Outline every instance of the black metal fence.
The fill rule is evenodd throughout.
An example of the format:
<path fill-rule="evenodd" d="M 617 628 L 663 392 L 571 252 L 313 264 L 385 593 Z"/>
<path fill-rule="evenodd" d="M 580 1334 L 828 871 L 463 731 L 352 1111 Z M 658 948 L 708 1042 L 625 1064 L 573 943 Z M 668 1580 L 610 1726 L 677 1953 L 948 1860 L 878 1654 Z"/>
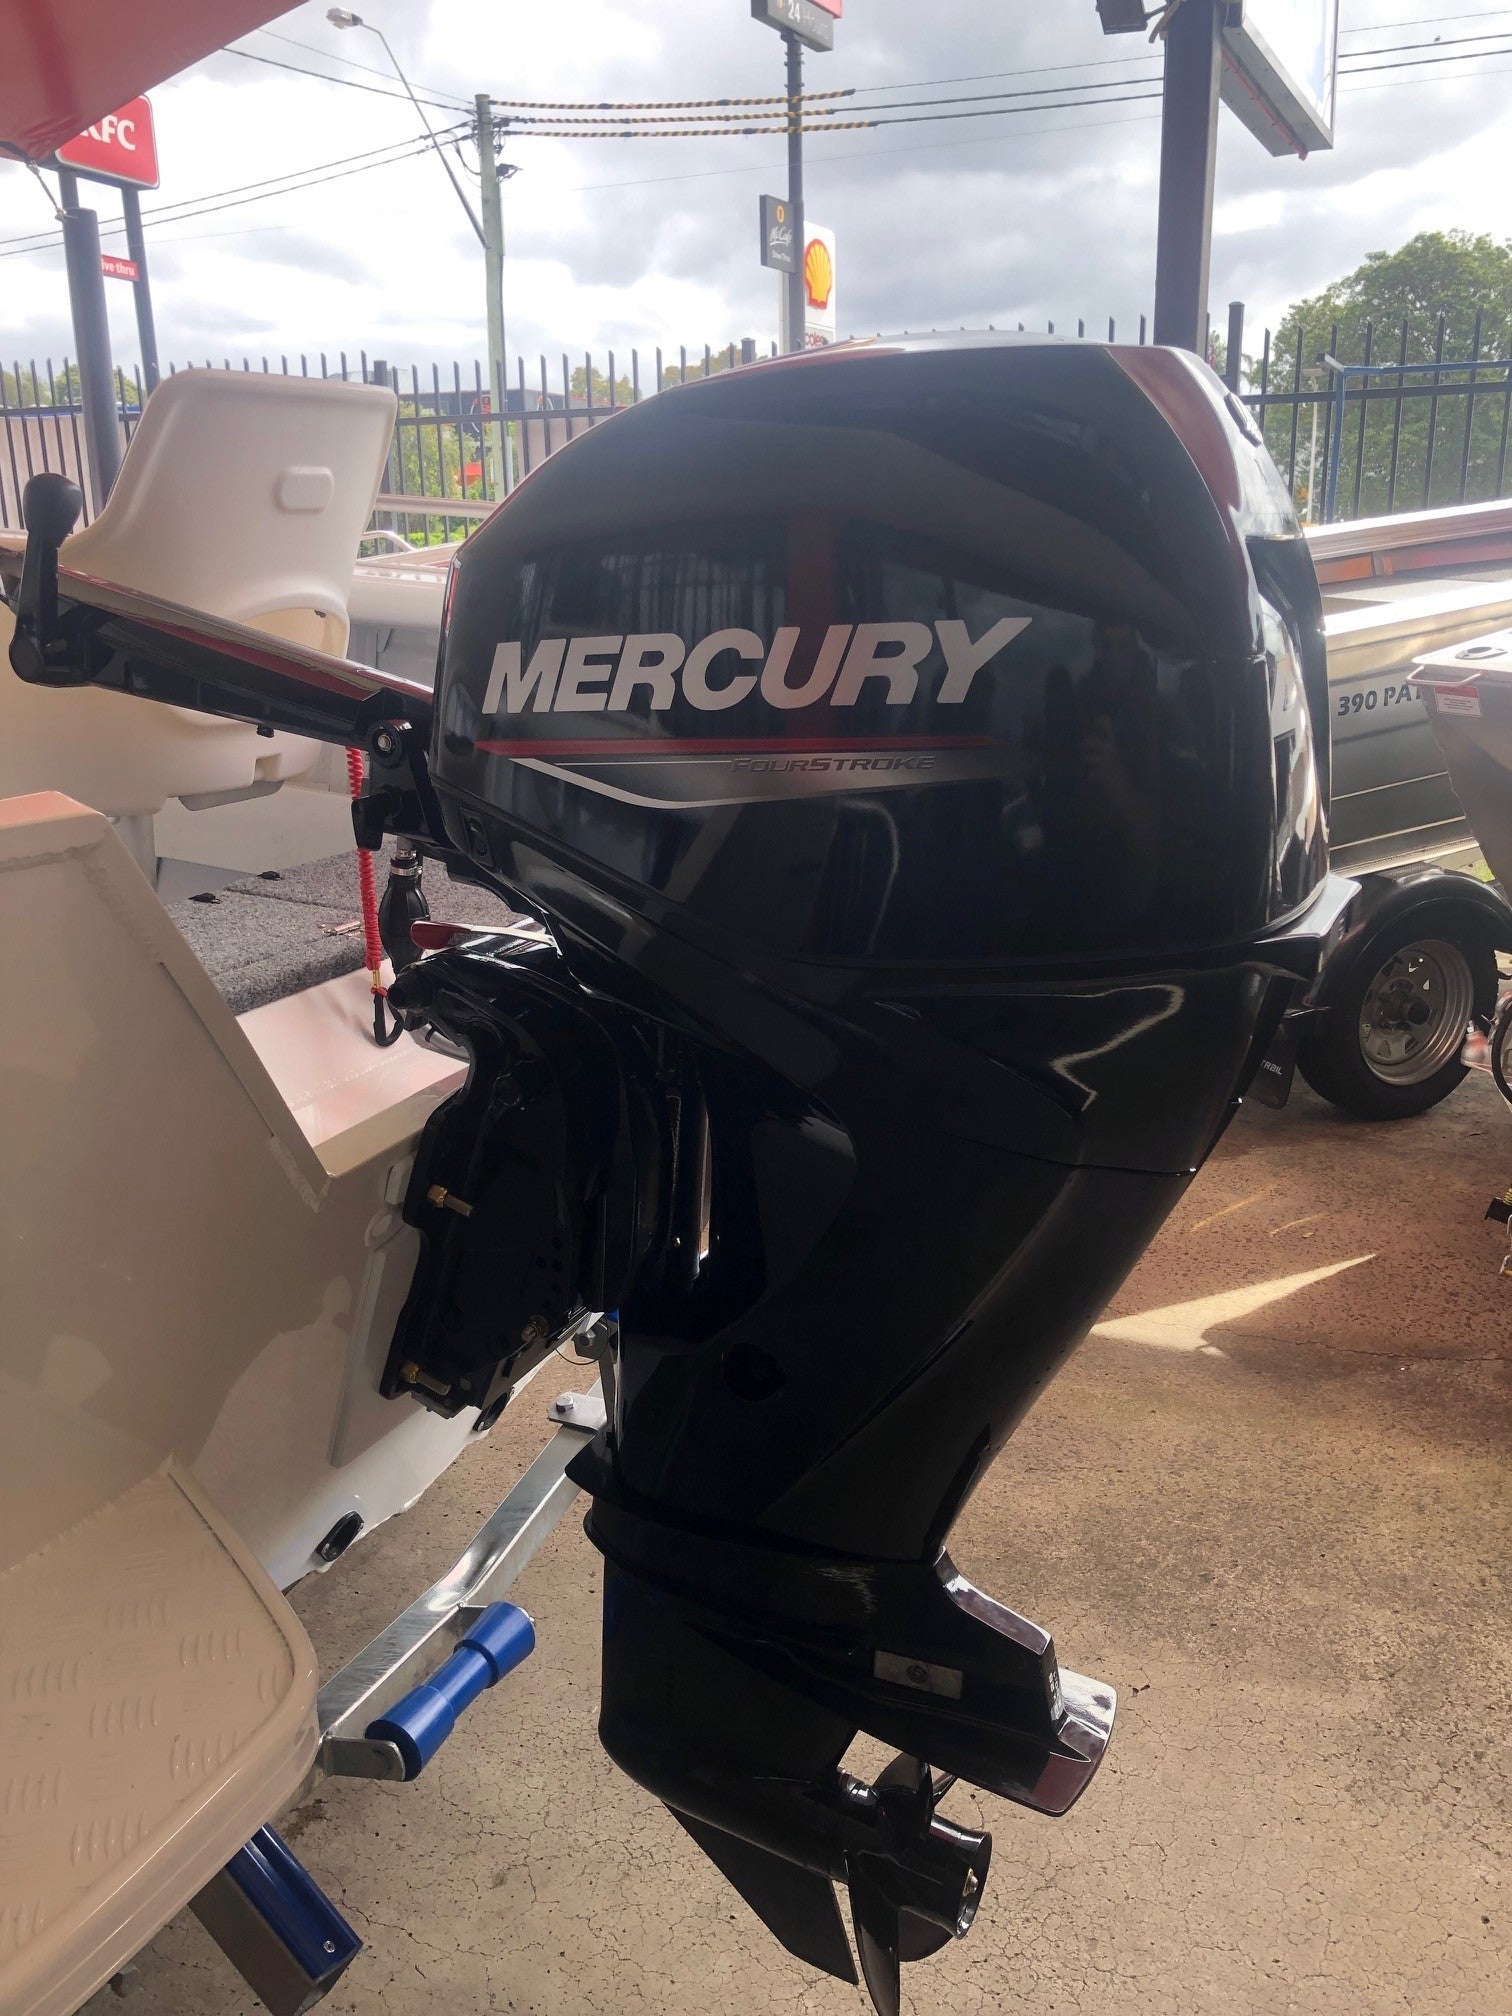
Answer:
<path fill-rule="evenodd" d="M 603 357 L 517 358 L 513 383 L 492 388 L 481 363 L 398 367 L 366 353 L 206 359 L 167 368 L 166 376 L 182 368 L 220 369 L 389 385 L 398 397 L 399 413 L 374 523 L 375 542 L 439 543 L 457 538 L 548 455 L 605 418 L 673 383 L 757 362 L 757 345 L 749 340 L 668 354 L 658 347 L 644 362 L 638 350 Z M 0 366 L 0 529 L 20 528 L 20 494 L 30 474 L 54 469 L 81 481 L 89 511 L 82 401 L 78 369 L 70 360 L 41 359 Z M 116 370 L 116 412 L 123 444 L 129 441 L 149 394 L 141 371 Z"/>
<path fill-rule="evenodd" d="M 1512 393 L 1512 333 L 1480 313 L 1461 331 L 1445 315 L 1379 332 L 1367 321 L 1353 355 L 1342 356 L 1340 328 L 1264 331 L 1257 352 L 1245 353 L 1243 308 L 1230 310 L 1226 350 L 1209 349 L 1256 418 L 1306 520 L 1373 515 L 1501 497 L 1507 493 Z M 391 384 L 399 399 L 398 423 L 373 527 L 374 544 L 432 544 L 457 538 L 538 463 L 581 432 L 672 383 L 757 362 L 757 345 L 746 342 L 670 352 L 517 358 L 510 383 L 491 386 L 480 363 L 397 367 L 367 353 L 204 359 L 205 367 Z M 77 367 L 43 358 L 0 369 L 0 528 L 19 528 L 21 487 L 36 469 L 57 469 L 79 478 L 84 467 L 83 418 Z M 128 441 L 145 403 L 141 373 L 116 373 L 118 425 Z M 1123 340 L 1147 340 L 1143 316 Z M 1076 337 L 1104 336 L 1078 320 Z M 1105 339 L 1119 341 L 1118 324 L 1109 319 Z"/>
<path fill-rule="evenodd" d="M 1243 357 L 1230 340 L 1226 374 L 1254 412 L 1304 518 L 1311 522 L 1382 515 L 1497 499 L 1507 494 L 1509 427 L 1512 417 L 1512 325 L 1490 327 L 1483 310 L 1464 328 L 1452 327 L 1446 314 L 1380 331 L 1367 319 L 1353 357 L 1342 355 L 1340 327 L 1289 330 L 1283 344 L 1265 330 L 1258 357 Z"/>

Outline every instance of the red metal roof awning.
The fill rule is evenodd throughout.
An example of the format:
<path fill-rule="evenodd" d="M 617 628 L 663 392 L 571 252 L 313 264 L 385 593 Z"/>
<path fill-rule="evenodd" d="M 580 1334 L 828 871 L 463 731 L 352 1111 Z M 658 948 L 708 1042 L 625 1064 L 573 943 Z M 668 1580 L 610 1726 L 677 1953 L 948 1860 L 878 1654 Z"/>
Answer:
<path fill-rule="evenodd" d="M 0 0 L 0 147 L 37 160 L 118 107 L 243 34 L 287 11 L 287 0 L 275 5 L 266 0 L 134 0 L 129 9 L 116 0 Z"/>

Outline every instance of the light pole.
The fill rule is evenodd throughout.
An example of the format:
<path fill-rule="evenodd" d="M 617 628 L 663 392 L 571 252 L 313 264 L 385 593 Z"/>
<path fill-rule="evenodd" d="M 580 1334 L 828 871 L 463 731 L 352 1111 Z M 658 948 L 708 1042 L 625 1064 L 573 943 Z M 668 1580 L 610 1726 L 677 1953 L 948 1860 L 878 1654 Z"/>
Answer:
<path fill-rule="evenodd" d="M 326 16 L 329 23 L 339 29 L 362 28 L 374 34 L 380 42 L 398 79 L 401 83 L 425 129 L 480 244 L 486 243 L 482 225 L 447 157 L 439 139 L 431 127 L 424 111 L 386 37 L 378 27 L 352 11 L 338 7 L 330 7 Z"/>
<path fill-rule="evenodd" d="M 499 404 L 498 438 L 487 437 L 491 489 L 495 497 L 504 495 L 510 476 L 507 418 L 507 368 L 503 308 L 503 272 L 504 250 L 502 208 L 499 197 L 499 170 L 495 154 L 491 100 L 483 93 L 475 98 L 475 135 L 479 153 L 482 196 L 481 221 L 463 188 L 408 79 L 382 30 L 351 10 L 334 6 L 327 10 L 326 20 L 338 29 L 362 28 L 376 35 L 426 131 L 486 257 L 487 319 L 490 387 Z"/>

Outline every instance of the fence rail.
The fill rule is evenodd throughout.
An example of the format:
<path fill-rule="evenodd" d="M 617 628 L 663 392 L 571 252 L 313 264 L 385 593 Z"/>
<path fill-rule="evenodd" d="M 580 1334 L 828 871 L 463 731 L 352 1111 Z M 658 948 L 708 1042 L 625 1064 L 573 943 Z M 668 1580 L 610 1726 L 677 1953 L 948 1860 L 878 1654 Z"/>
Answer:
<path fill-rule="evenodd" d="M 1483 314 L 1462 333 L 1441 313 L 1426 326 L 1405 323 L 1382 337 L 1367 321 L 1357 356 L 1343 357 L 1339 328 L 1291 331 L 1284 348 L 1266 329 L 1257 354 L 1245 355 L 1242 304 L 1229 313 L 1225 377 L 1254 415 L 1306 521 L 1493 499 L 1506 494 L 1512 411 L 1512 328 L 1489 346 Z M 608 353 L 517 358 L 509 381 L 491 385 L 481 363 L 397 367 L 366 353 L 203 360 L 211 368 L 390 384 L 399 398 L 399 412 L 373 531 L 423 545 L 457 539 L 521 478 L 581 432 L 673 383 L 757 362 L 757 346 L 749 340 L 700 350 Z M 37 469 L 62 470 L 87 488 L 79 376 L 71 362 L 46 359 L 0 368 L 0 529 L 20 527 L 20 490 Z M 145 404 L 142 374 L 116 372 L 117 425 L 128 442 Z M 1137 342 L 1147 339 L 1146 319 L 1138 318 Z M 1118 325 L 1108 320 L 1107 341 L 1118 341 Z"/>

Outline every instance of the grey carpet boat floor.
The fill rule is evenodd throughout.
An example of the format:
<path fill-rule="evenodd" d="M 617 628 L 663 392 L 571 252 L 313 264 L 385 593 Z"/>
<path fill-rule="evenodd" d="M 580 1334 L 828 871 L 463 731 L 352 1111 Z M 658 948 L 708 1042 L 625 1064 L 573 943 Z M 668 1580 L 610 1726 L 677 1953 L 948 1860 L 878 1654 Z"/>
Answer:
<path fill-rule="evenodd" d="M 235 1014 L 240 1014 L 364 967 L 357 857 L 353 852 L 294 868 L 250 876 L 169 906 L 169 913 Z M 430 863 L 423 884 L 434 919 L 498 928 L 520 920 L 503 901 L 475 885 L 451 880 L 444 870 Z M 387 877 L 386 860 L 381 855 L 375 863 L 380 901 Z"/>

